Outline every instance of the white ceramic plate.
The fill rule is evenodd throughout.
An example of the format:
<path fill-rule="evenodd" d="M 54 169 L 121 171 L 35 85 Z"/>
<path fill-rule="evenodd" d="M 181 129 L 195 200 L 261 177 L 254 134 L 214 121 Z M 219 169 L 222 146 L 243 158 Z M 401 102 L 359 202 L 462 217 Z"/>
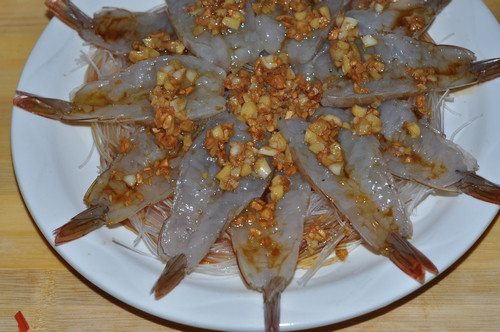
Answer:
<path fill-rule="evenodd" d="M 162 264 L 154 259 L 138 255 L 111 242 L 113 237 L 131 244 L 135 236 L 122 227 L 113 229 L 102 228 L 76 241 L 54 248 L 60 255 L 88 280 L 115 297 L 141 310 L 166 319 L 189 325 L 213 329 L 251 331 L 263 329 L 262 294 L 246 289 L 239 277 L 212 277 L 192 273 L 168 296 L 156 302 L 150 294 L 150 290 L 163 268 Z M 52 231 L 85 208 L 82 199 L 86 190 L 97 175 L 98 156 L 95 152 L 88 163 L 84 163 L 93 145 L 89 128 L 85 126 L 72 126 L 35 116 L 14 107 L 12 121 L 12 151 L 17 180 L 26 204 L 35 221 L 49 243 L 53 243 Z M 302 289 L 293 282 L 282 296 L 281 330 L 303 329 L 335 323 L 378 309 L 419 288 L 420 284 L 405 275 L 386 259 L 372 254 L 363 248 L 357 248 L 344 263 L 324 268 Z M 420 206 L 414 216 L 415 232 L 412 242 L 432 260 L 440 271 L 444 271 L 471 247 L 487 227 L 497 212 L 497 206 L 478 201 L 464 195 L 453 197 L 431 197 Z M 84 68 L 78 68 L 76 60 L 86 48 L 78 35 L 54 18 L 42 34 L 27 62 L 19 83 L 19 89 L 49 97 L 67 99 L 71 90 L 83 82 Z M 446 132 L 449 134 L 471 119 L 482 116 L 457 134 L 456 141 L 477 158 L 481 167 L 479 174 L 500 184 L 500 175 L 496 170 L 500 160 L 500 137 L 497 131 L 500 115 L 497 109 L 500 79 L 453 94 L 456 100 L 448 106 L 454 110 L 446 115 Z M 492 41 L 500 41 L 500 27 L 481 0 L 454 0 L 437 19 L 430 32 L 436 41 L 463 46 L 475 51 L 479 60 L 500 56 L 500 44 Z M 147 0 L 139 2 L 131 0 L 82 0 L 74 2 L 90 15 L 104 5 L 128 8 L 134 10 L 145 10 L 161 3 L 161 0 Z"/>

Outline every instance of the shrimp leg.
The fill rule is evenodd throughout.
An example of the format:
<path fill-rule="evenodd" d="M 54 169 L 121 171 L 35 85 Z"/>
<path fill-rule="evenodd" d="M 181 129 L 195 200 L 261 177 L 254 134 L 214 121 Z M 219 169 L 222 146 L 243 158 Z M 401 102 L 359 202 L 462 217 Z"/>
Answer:
<path fill-rule="evenodd" d="M 222 189 L 216 178 L 221 168 L 211 156 L 205 147 L 208 130 L 220 130 L 224 131 L 220 125 L 227 124 L 233 128 L 234 132 L 230 139 L 230 143 L 245 142 L 252 140 L 246 131 L 248 127 L 230 114 L 224 113 L 210 121 L 205 130 L 196 138 L 183 159 L 180 169 L 180 174 L 177 182 L 171 216 L 164 224 L 159 235 L 158 248 L 159 256 L 168 262 L 174 259 L 175 263 L 167 265 L 154 287 L 155 297 L 160 298 L 166 294 L 192 270 L 203 258 L 208 252 L 212 245 L 229 224 L 251 200 L 261 196 L 268 184 L 268 180 L 250 175 L 241 178 L 237 187 L 233 191 Z"/>
<path fill-rule="evenodd" d="M 496 204 L 500 204 L 500 186 L 485 179 L 475 173 L 478 168 L 477 161 L 456 144 L 447 139 L 439 132 L 431 127 L 425 119 L 418 120 L 412 109 L 412 104 L 405 101 L 394 101 L 383 102 L 379 108 L 383 125 L 379 138 L 384 155 L 390 170 L 395 176 L 420 183 L 436 189 L 454 192 L 461 192 L 482 200 Z"/>

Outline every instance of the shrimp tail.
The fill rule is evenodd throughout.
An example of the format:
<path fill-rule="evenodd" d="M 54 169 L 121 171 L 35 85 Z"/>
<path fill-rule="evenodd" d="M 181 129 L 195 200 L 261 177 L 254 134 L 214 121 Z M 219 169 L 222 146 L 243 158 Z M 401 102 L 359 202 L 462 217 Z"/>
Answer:
<path fill-rule="evenodd" d="M 392 232 L 386 241 L 390 244 L 389 253 L 389 258 L 394 264 L 404 272 L 422 284 L 425 279 L 425 270 L 433 274 L 438 274 L 438 270 L 434 264 L 421 252 L 409 242 L 401 237 L 398 233 Z"/>
<path fill-rule="evenodd" d="M 106 223 L 105 216 L 109 209 L 107 206 L 101 205 L 98 204 L 90 207 L 72 218 L 69 222 L 54 230 L 55 238 L 54 243 L 58 245 L 77 239 L 101 227 Z"/>
<path fill-rule="evenodd" d="M 50 11 L 59 19 L 71 28 L 76 31 L 80 31 L 86 29 L 90 29 L 92 26 L 92 19 L 78 8 L 69 0 L 46 0 L 45 4 Z"/>
<path fill-rule="evenodd" d="M 489 59 L 485 60 L 477 61 L 471 64 L 470 67 L 471 71 L 476 74 L 478 84 L 479 83 L 495 79 L 495 78 L 500 77 L 500 58 Z"/>
<path fill-rule="evenodd" d="M 63 100 L 43 97 L 25 92 L 21 91 L 16 91 L 16 95 L 13 101 L 14 105 L 27 111 L 38 115 L 57 120 L 61 120 L 72 111 L 73 107 L 73 103 Z"/>
<path fill-rule="evenodd" d="M 167 294 L 173 289 L 177 286 L 184 277 L 186 273 L 187 262 L 187 258 L 185 254 L 180 254 L 168 260 L 166 265 L 162 273 L 157 281 L 154 286 L 152 290 L 155 294 L 155 299 L 157 300 L 161 298 Z"/>
<path fill-rule="evenodd" d="M 487 202 L 496 204 L 500 205 L 500 186 L 487 180 L 473 172 L 466 172 L 461 180 L 457 185 L 458 189 L 459 189 L 464 193 L 473 197 Z"/>
<path fill-rule="evenodd" d="M 266 286 L 263 291 L 264 303 L 265 309 L 265 332 L 274 332 L 279 331 L 280 315 L 280 302 L 281 294 L 286 286 L 286 281 L 284 277 L 278 276 L 272 279 Z"/>

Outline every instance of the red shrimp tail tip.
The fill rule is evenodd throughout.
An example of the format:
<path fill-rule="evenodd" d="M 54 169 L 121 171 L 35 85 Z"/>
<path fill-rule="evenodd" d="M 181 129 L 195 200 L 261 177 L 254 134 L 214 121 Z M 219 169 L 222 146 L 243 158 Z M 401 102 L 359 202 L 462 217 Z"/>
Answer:
<path fill-rule="evenodd" d="M 70 27 L 78 32 L 84 29 L 88 29 L 92 27 L 92 19 L 77 7 L 69 0 L 46 0 L 45 3 L 46 7 L 60 20 Z"/>
<path fill-rule="evenodd" d="M 435 265 L 420 251 L 405 239 L 404 239 L 398 234 L 393 232 L 389 235 L 388 241 L 390 245 L 389 253 L 389 257 L 394 264 L 404 272 L 420 283 L 424 283 L 425 279 L 425 272 L 427 271 L 435 275 L 439 273 L 439 272 Z"/>
<path fill-rule="evenodd" d="M 163 297 L 167 294 L 179 284 L 183 279 L 186 273 L 187 262 L 187 258 L 184 254 L 180 254 L 170 259 L 169 259 L 162 273 L 152 289 L 155 295 L 155 299 L 157 300 Z"/>
<path fill-rule="evenodd" d="M 464 193 L 480 200 L 495 204 L 500 205 L 500 186 L 494 183 L 489 181 L 478 175 L 472 172 L 467 172 L 459 183 L 458 188 Z"/>
<path fill-rule="evenodd" d="M 471 69 L 477 76 L 477 80 L 479 83 L 492 80 L 496 78 L 500 77 L 500 58 L 491 58 L 493 59 L 488 59 L 475 62 L 471 64 Z"/>
<path fill-rule="evenodd" d="M 280 315 L 280 302 L 281 294 L 285 288 L 287 284 L 285 278 L 278 276 L 272 279 L 265 287 L 263 291 L 264 302 L 265 330 L 267 332 L 275 332 L 279 331 Z"/>
<path fill-rule="evenodd" d="M 109 209 L 107 206 L 99 205 L 94 205 L 85 210 L 74 217 L 67 223 L 60 227 L 54 230 L 55 239 L 54 241 L 56 245 L 58 245 L 77 239 L 103 226 L 106 222 L 105 216 Z"/>
<path fill-rule="evenodd" d="M 33 94 L 22 91 L 16 91 L 16 95 L 13 101 L 13 105 L 32 113 L 52 119 L 59 120 L 63 119 L 66 114 L 71 112 L 73 108 L 72 103 L 63 100 L 43 97 Z"/>

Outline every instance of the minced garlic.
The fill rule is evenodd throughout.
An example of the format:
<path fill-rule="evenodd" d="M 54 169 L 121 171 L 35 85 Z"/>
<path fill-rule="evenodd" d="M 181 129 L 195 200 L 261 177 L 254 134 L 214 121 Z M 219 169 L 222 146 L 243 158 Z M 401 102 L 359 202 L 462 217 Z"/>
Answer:
<path fill-rule="evenodd" d="M 277 175 L 272 179 L 271 184 L 269 188 L 270 192 L 270 198 L 272 202 L 277 202 L 283 198 L 286 192 L 288 192 L 290 188 L 290 181 L 286 176 L 282 175 Z"/>
<path fill-rule="evenodd" d="M 345 123 L 337 115 L 327 115 L 319 118 L 310 124 L 306 130 L 304 139 L 305 143 L 309 145 L 309 150 L 315 154 L 318 161 L 330 170 L 334 175 L 341 175 L 343 171 L 344 161 L 343 153 L 340 145 L 336 139 L 339 129 L 349 127 L 349 124 Z"/>
<path fill-rule="evenodd" d="M 375 11 L 379 14 L 381 14 L 391 3 L 399 1 L 397 0 L 364 0 L 358 2 L 356 8 L 359 9 L 371 9 Z"/>
<path fill-rule="evenodd" d="M 315 8 L 316 1 L 300 0 L 279 0 L 275 1 L 265 0 L 258 0 L 252 3 L 252 9 L 256 15 L 262 14 L 271 15 L 278 10 L 277 5 L 280 7 L 280 12 L 274 19 L 282 24 L 286 30 L 286 37 L 297 41 L 301 41 L 305 38 L 309 38 L 314 36 L 314 30 L 318 30 L 326 28 L 332 20 L 331 12 L 328 6 L 322 6 Z"/>
<path fill-rule="evenodd" d="M 385 69 L 385 65 L 380 60 L 379 55 L 366 53 L 362 57 L 355 40 L 359 38 L 365 48 L 368 48 L 377 45 L 378 41 L 371 35 L 359 36 L 359 30 L 357 26 L 358 21 L 352 18 L 346 17 L 342 14 L 338 14 L 336 18 L 336 26 L 329 35 L 330 43 L 330 47 L 329 51 L 332 62 L 336 67 L 342 69 L 344 76 L 351 79 L 353 83 L 354 92 L 360 94 L 365 94 L 370 92 L 370 90 L 360 85 L 373 80 L 380 80 Z"/>
<path fill-rule="evenodd" d="M 428 67 L 414 69 L 407 66 L 407 71 L 410 76 L 414 79 L 416 87 L 421 90 L 428 90 L 428 83 L 436 83 L 438 80 L 438 76 L 435 69 L 436 68 Z"/>
<path fill-rule="evenodd" d="M 351 113 L 352 113 L 354 117 L 352 121 L 352 126 L 356 135 L 361 136 L 365 135 L 369 135 L 379 133 L 382 129 L 382 122 L 379 117 L 379 113 L 376 109 L 372 108 L 368 108 L 362 107 L 358 105 L 354 105 L 351 109 Z"/>
<path fill-rule="evenodd" d="M 222 168 L 215 177 L 218 181 L 221 189 L 230 191 L 235 190 L 238 186 L 241 178 L 251 175 L 262 178 L 266 178 L 271 174 L 272 170 L 265 157 L 259 157 L 254 142 L 248 142 L 244 143 L 238 142 L 228 142 L 234 133 L 233 127 L 234 123 L 226 123 L 218 125 L 207 131 L 207 133 L 204 145 L 210 156 L 215 157 L 217 164 Z M 229 144 L 229 154 L 226 152 Z"/>
<path fill-rule="evenodd" d="M 278 170 L 289 176 L 294 176 L 297 172 L 297 168 L 293 161 L 291 153 L 287 143 L 285 139 L 279 131 L 274 131 L 268 141 L 268 145 L 260 148 L 258 152 L 261 155 L 272 157 L 272 165 Z"/>
<path fill-rule="evenodd" d="M 246 20 L 245 5 L 246 7 L 246 0 L 196 0 L 195 5 L 190 6 L 186 9 L 189 14 L 194 17 L 195 26 L 192 31 L 193 35 L 197 36 L 201 35 L 204 31 L 208 31 L 210 34 L 215 35 L 226 34 L 240 29 Z"/>
<path fill-rule="evenodd" d="M 284 54 L 259 57 L 255 63 L 253 74 L 243 69 L 235 73 L 229 74 L 224 83 L 229 92 L 229 106 L 236 117 L 248 125 L 250 134 L 255 141 L 266 139 L 266 133 L 276 131 L 279 117 L 287 119 L 296 117 L 307 118 L 315 112 L 322 97 L 322 90 L 320 82 L 314 85 L 309 82 L 301 75 L 296 75 L 290 67 L 288 57 Z"/>
<path fill-rule="evenodd" d="M 419 137 L 421 132 L 420 129 L 420 128 L 417 123 L 413 122 L 407 122 L 405 121 L 402 128 L 403 129 L 409 134 L 411 138 L 417 138 Z"/>
<path fill-rule="evenodd" d="M 132 49 L 129 55 L 129 60 L 133 63 L 143 60 L 151 58 L 160 56 L 163 52 L 167 52 L 169 54 L 184 54 L 186 50 L 185 45 L 179 40 L 172 40 L 170 35 L 164 31 L 160 31 L 154 34 L 149 34 L 139 42 L 140 41 L 135 41 L 132 45 Z"/>
<path fill-rule="evenodd" d="M 170 150 L 175 150 L 180 149 L 187 151 L 192 143 L 192 133 L 196 129 L 193 121 L 188 118 L 186 109 L 187 101 L 185 97 L 189 96 L 195 88 L 196 81 L 199 76 L 197 72 L 189 68 L 184 67 L 179 60 L 174 59 L 166 66 L 161 68 L 157 73 L 157 77 L 156 86 L 150 94 L 151 103 L 156 112 L 154 122 L 155 126 L 152 129 L 158 144 Z"/>

